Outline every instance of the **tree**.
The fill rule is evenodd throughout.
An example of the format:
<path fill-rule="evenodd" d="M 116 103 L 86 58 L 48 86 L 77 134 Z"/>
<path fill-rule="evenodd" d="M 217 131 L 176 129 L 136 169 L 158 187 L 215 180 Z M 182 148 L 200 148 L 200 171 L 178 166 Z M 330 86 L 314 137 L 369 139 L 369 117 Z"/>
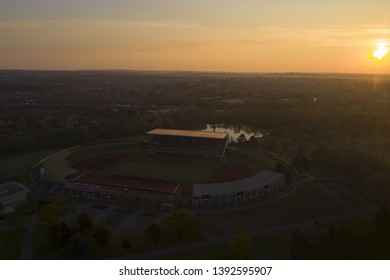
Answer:
<path fill-rule="evenodd" d="M 122 243 L 121 248 L 126 250 L 130 250 L 131 248 L 131 244 L 129 240 L 125 239 Z"/>
<path fill-rule="evenodd" d="M 259 144 L 255 136 L 252 135 L 247 143 L 248 145 L 248 146 L 256 148 L 260 147 L 259 146 Z"/>
<path fill-rule="evenodd" d="M 254 253 L 252 250 L 252 241 L 250 237 L 248 235 L 244 234 L 239 234 L 234 237 L 234 238 L 229 248 L 230 255 L 235 259 L 253 259 L 254 257 Z"/>
<path fill-rule="evenodd" d="M 290 257 L 291 259 L 298 260 L 307 259 L 310 247 L 310 245 L 307 239 L 303 233 L 299 230 L 295 230 L 292 235 L 292 239 L 290 249 L 291 254 Z"/>
<path fill-rule="evenodd" d="M 241 133 L 237 139 L 237 143 L 243 143 L 247 141 L 246 137 L 244 133 Z"/>
<path fill-rule="evenodd" d="M 40 217 L 40 222 L 45 222 L 49 221 L 54 218 L 56 218 L 59 216 L 59 212 L 58 208 L 55 204 L 51 203 L 45 205 L 40 207 L 39 215 Z"/>
<path fill-rule="evenodd" d="M 299 172 L 306 172 L 310 171 L 311 167 L 309 161 L 306 156 L 302 154 L 299 154 L 295 156 L 292 162 L 292 167 L 296 168 Z"/>
<path fill-rule="evenodd" d="M 94 227 L 94 223 L 91 217 L 88 213 L 84 211 L 85 212 L 80 213 L 76 218 L 76 227 L 77 225 L 79 231 L 84 234 L 89 231 L 91 231 Z"/>
<path fill-rule="evenodd" d="M 78 259 L 83 258 L 81 257 L 85 256 L 88 251 L 88 240 L 86 236 L 84 234 L 80 233 L 76 233 L 70 238 L 68 243 L 67 252 L 71 258 Z"/>
<path fill-rule="evenodd" d="M 46 231 L 46 235 L 48 243 L 55 249 L 62 248 L 66 245 L 72 234 L 71 228 L 64 222 L 59 218 L 54 218 L 48 223 L 47 224 Z"/>
<path fill-rule="evenodd" d="M 194 241 L 198 240 L 202 238 L 202 231 L 205 227 L 206 225 L 203 219 L 196 215 L 192 214 L 183 219 L 179 226 L 179 231 L 181 236 L 184 241 Z"/>
<path fill-rule="evenodd" d="M 0 201 L 0 215 L 3 213 L 4 207 L 2 203 Z"/>
<path fill-rule="evenodd" d="M 152 224 L 147 228 L 147 232 L 150 236 L 155 244 L 159 241 L 160 237 L 161 234 L 160 229 L 156 224 Z"/>
<path fill-rule="evenodd" d="M 97 227 L 93 234 L 93 237 L 98 247 L 102 248 L 107 246 L 114 237 L 114 234 L 112 228 L 107 224 L 102 224 Z"/>
<path fill-rule="evenodd" d="M 285 176 L 286 183 L 287 181 L 288 183 L 291 179 L 291 175 L 289 171 L 288 173 L 288 171 L 284 166 L 284 165 L 279 162 L 277 162 L 274 168 L 274 171 L 280 173 L 284 174 Z"/>
<path fill-rule="evenodd" d="M 176 211 L 166 219 L 166 224 L 165 228 L 167 233 L 169 237 L 175 240 L 178 239 L 186 241 L 190 241 L 197 240 L 201 237 L 202 230 L 206 227 L 205 221 L 200 217 L 194 214 L 182 209 Z"/>

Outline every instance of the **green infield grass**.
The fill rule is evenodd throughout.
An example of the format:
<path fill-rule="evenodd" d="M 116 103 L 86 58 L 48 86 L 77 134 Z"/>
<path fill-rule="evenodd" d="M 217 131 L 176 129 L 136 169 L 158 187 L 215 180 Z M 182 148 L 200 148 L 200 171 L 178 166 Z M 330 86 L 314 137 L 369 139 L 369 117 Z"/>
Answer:
<path fill-rule="evenodd" d="M 124 152 L 135 151 L 139 150 L 139 144 L 135 142 L 116 142 L 114 143 L 107 143 L 96 145 L 87 146 L 79 149 L 74 150 L 69 156 L 72 161 L 78 161 L 83 159 L 101 154 L 116 152 Z"/>
<path fill-rule="evenodd" d="M 130 156 L 125 158 L 119 163 L 109 167 L 105 171 L 109 174 L 113 174 L 140 177 L 151 179 L 166 180 L 178 182 L 199 183 L 205 183 L 209 182 L 213 175 L 223 164 L 223 160 L 219 159 L 210 159 L 173 157 L 162 155 L 146 154 L 141 151 L 134 151 Z"/>

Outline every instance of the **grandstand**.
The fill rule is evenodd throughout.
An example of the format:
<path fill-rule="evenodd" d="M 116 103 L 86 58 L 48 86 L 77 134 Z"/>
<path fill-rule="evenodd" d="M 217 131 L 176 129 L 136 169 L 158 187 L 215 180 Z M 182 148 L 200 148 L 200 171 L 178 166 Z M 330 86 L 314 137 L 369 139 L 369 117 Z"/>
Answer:
<path fill-rule="evenodd" d="M 259 200 L 263 197 L 276 191 L 284 185 L 285 178 L 284 174 L 266 170 L 264 170 L 259 173 L 249 177 L 239 180 L 221 183 L 207 184 L 193 184 L 192 201 L 192 205 L 200 207 L 212 207 L 229 206 L 247 202 Z"/>
<path fill-rule="evenodd" d="M 174 207 L 180 195 L 182 184 L 168 181 L 145 179 L 119 175 L 107 175 L 98 173 L 80 172 L 69 177 L 69 182 L 63 186 L 62 193 L 72 197 L 99 202 L 122 204 L 143 205 L 153 205 Z"/>
<path fill-rule="evenodd" d="M 0 184 L 0 201 L 3 206 L 8 206 L 17 204 L 26 200 L 27 196 L 27 194 L 32 191 L 31 190 L 23 185 L 19 183 L 13 181 L 6 183 Z"/>
<path fill-rule="evenodd" d="M 221 157 L 225 155 L 228 142 L 228 134 L 226 133 L 205 132 L 197 131 L 174 130 L 168 129 L 155 129 L 146 133 L 152 137 L 147 148 L 147 152 L 158 153 L 163 153 L 182 154 L 211 157 Z"/>

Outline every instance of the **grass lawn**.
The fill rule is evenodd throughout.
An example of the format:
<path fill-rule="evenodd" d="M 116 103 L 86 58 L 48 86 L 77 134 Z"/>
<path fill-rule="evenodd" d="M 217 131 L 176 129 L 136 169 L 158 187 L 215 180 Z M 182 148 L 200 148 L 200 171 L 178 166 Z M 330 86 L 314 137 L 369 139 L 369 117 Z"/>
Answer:
<path fill-rule="evenodd" d="M 0 233 L 0 259 L 17 259 L 19 256 L 21 249 L 21 239 L 25 234 L 27 230 L 23 228 L 12 228 L 10 229 L 1 230 Z"/>
<path fill-rule="evenodd" d="M 11 176 L 17 176 L 27 174 L 29 173 L 31 167 L 36 163 L 47 156 L 56 151 L 54 150 L 46 150 L 25 154 L 16 155 L 10 156 L 0 157 L 0 175 Z"/>
<path fill-rule="evenodd" d="M 178 182 L 203 183 L 209 183 L 211 179 L 217 170 L 223 167 L 230 166 L 235 164 L 248 165 L 259 171 L 265 169 L 273 169 L 276 163 L 270 156 L 264 155 L 257 150 L 242 148 L 229 151 L 229 155 L 221 159 L 205 159 L 193 157 L 178 157 L 163 155 L 159 155 L 145 154 L 138 142 L 129 142 L 112 142 L 89 146 L 74 150 L 70 155 L 71 160 L 76 161 L 100 154 L 104 154 L 114 152 L 131 152 L 131 156 L 125 158 L 120 162 L 105 169 L 106 174 L 116 174 L 153 179 L 168 180 Z"/>
<path fill-rule="evenodd" d="M 276 164 L 276 162 L 272 157 L 267 155 L 263 153 L 257 149 L 245 148 L 238 148 L 240 149 L 236 149 L 229 151 L 229 156 L 234 159 L 250 165 L 250 166 L 259 171 L 266 169 L 271 170 L 273 170 Z"/>
<path fill-rule="evenodd" d="M 71 160 L 76 161 L 77 161 L 93 156 L 106 153 L 114 152 L 127 151 L 131 151 L 138 150 L 138 143 L 132 142 L 117 142 L 113 143 L 107 143 L 96 145 L 88 146 L 78 149 L 74 150 L 70 155 Z"/>
<path fill-rule="evenodd" d="M 148 155 L 140 151 L 135 151 L 132 156 L 126 158 L 117 164 L 107 168 L 106 172 L 110 174 L 117 174 L 154 179 L 164 179 L 177 182 L 205 183 L 209 182 L 214 173 L 221 167 L 222 161 L 217 159 L 208 159 L 186 158 L 172 157 L 161 155 Z"/>

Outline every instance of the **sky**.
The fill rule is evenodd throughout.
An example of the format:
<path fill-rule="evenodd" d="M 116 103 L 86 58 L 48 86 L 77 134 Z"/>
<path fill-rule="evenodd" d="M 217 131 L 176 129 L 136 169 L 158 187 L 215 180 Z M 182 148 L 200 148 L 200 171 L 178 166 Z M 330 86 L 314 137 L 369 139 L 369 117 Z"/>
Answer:
<path fill-rule="evenodd" d="M 390 73 L 390 55 L 379 62 L 371 56 L 378 43 L 390 45 L 390 0 L 384 0 L 239 0 L 118 0 L 0 0 L 0 69 L 86 70 L 91 69 L 106 69 L 241 72 L 332 72 L 355 73 Z"/>

